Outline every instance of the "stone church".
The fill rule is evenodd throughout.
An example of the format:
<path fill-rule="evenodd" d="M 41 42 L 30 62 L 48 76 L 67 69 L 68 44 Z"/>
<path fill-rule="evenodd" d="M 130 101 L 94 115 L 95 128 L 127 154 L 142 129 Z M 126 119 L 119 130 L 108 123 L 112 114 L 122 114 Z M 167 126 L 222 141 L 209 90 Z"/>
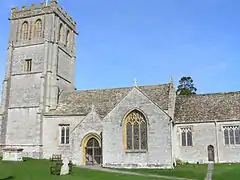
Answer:
<path fill-rule="evenodd" d="M 58 4 L 55 0 L 51 0 L 49 4 L 32 5 L 28 7 L 24 6 L 20 9 L 14 7 L 11 12 L 10 23 L 10 34 L 7 53 L 6 71 L 2 87 L 2 95 L 0 117 L 0 148 L 22 148 L 24 157 L 49 159 L 54 154 L 59 154 L 71 160 L 77 165 L 101 165 L 105 167 L 142 168 L 172 168 L 176 161 L 180 160 L 191 163 L 205 163 L 212 161 L 221 163 L 226 162 L 240 162 L 240 139 L 239 135 L 240 105 L 240 92 L 205 94 L 186 96 L 177 96 L 173 83 L 144 86 L 138 86 L 119 88 L 86 90 L 76 91 L 74 84 L 76 53 L 76 23 Z"/>

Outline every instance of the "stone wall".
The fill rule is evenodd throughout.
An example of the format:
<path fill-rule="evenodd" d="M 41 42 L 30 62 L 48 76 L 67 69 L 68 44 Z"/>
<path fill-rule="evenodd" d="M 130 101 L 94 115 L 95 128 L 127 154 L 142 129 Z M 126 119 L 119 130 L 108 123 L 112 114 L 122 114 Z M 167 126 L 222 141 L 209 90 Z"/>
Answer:
<path fill-rule="evenodd" d="M 50 116 L 45 116 L 43 120 L 43 157 L 47 159 L 53 155 L 51 154 L 62 154 L 68 156 L 70 159 L 72 156 L 71 150 L 72 148 L 72 143 L 73 139 L 72 130 L 83 120 L 84 116 L 55 116 L 48 117 Z M 61 145 L 60 142 L 60 129 L 59 125 L 62 124 L 69 124 L 70 126 L 70 144 L 66 145 Z"/>
<path fill-rule="evenodd" d="M 136 88 L 135 88 L 104 118 L 103 129 L 103 166 L 108 167 L 119 167 L 150 168 L 172 168 L 173 162 L 172 151 L 171 128 L 170 117 L 155 104 L 152 102 Z M 135 108 L 139 109 L 144 112 L 147 118 L 148 123 L 148 148 L 147 152 L 141 153 L 129 153 L 125 152 L 123 142 L 123 128 L 122 124 L 123 118 L 130 110 Z"/>
<path fill-rule="evenodd" d="M 38 73 L 43 71 L 44 63 L 44 45 L 42 44 L 38 44 L 40 45 L 35 45 L 28 47 L 15 48 L 14 52 L 13 52 L 12 71 L 12 75 L 25 74 L 27 73 L 24 70 L 24 66 L 25 60 L 30 59 L 32 59 L 32 66 L 31 73 Z"/>
<path fill-rule="evenodd" d="M 102 121 L 101 119 L 95 110 L 92 110 L 83 120 L 76 128 L 73 132 L 74 139 L 73 142 L 73 146 L 72 151 L 73 157 L 72 159 L 74 164 L 81 165 L 85 165 L 84 159 L 82 159 L 86 157 L 83 157 L 84 153 L 83 152 L 85 149 L 84 144 L 87 137 L 92 135 L 96 135 L 96 136 L 101 138 L 102 126 Z"/>
<path fill-rule="evenodd" d="M 18 108 L 16 109 L 9 109 L 8 112 L 9 116 L 8 117 L 6 145 L 20 145 L 22 144 L 25 145 L 32 145 L 36 143 L 36 137 L 37 129 L 39 128 L 36 120 L 37 118 L 36 114 L 38 109 L 34 108 Z"/>
<path fill-rule="evenodd" d="M 43 150 L 44 158 L 48 159 L 53 154 L 61 154 L 66 157 L 70 158 L 73 162 L 75 164 L 79 165 L 83 165 L 83 149 L 82 145 L 85 137 L 90 134 L 98 134 L 99 136 L 102 131 L 102 126 L 100 118 L 95 111 L 91 111 L 87 116 L 51 116 L 45 116 L 43 126 L 43 132 L 44 130 L 43 139 Z M 70 145 L 60 145 L 60 133 L 59 124 L 70 124 Z"/>
<path fill-rule="evenodd" d="M 72 82 L 74 74 L 71 73 L 74 72 L 74 62 L 71 61 L 73 61 L 71 56 L 69 55 L 64 51 L 60 48 L 59 47 L 58 60 L 58 64 L 57 75 L 70 82 Z"/>
<path fill-rule="evenodd" d="M 6 73 L 3 85 L 3 95 L 2 99 L 3 113 L 3 120 L 1 120 L 1 142 L 6 146 L 24 148 L 23 154 L 32 157 L 42 157 L 42 150 L 43 142 L 42 138 L 43 134 L 42 128 L 43 124 L 42 116 L 44 112 L 56 108 L 57 104 L 58 89 L 60 85 L 64 90 L 69 89 L 73 90 L 74 73 L 69 72 L 74 72 L 75 60 L 75 53 L 73 53 L 75 46 L 76 25 L 72 18 L 62 11 L 55 1 L 52 1 L 48 7 L 43 4 L 39 7 L 33 4 L 30 8 L 24 7 L 20 10 L 13 8 L 10 20 L 10 36 L 9 40 Z M 58 36 L 60 23 L 64 23 L 65 30 L 67 26 L 72 36 L 72 43 L 69 49 L 65 48 L 70 52 L 63 51 L 59 52 Z M 35 23 L 40 18 L 42 22 L 42 32 L 41 37 L 35 39 L 34 34 Z M 20 38 L 20 34 L 22 25 L 25 21 L 28 22 L 28 38 L 24 40 Z M 31 72 L 24 72 L 24 64 L 26 59 L 32 59 L 32 67 Z M 63 78 L 59 84 L 57 76 L 57 66 L 65 73 Z M 57 64 L 58 57 L 62 62 Z M 66 54 L 72 53 L 71 58 Z M 71 61 L 71 64 L 65 63 Z M 7 129 L 6 133 L 3 131 Z"/>
<path fill-rule="evenodd" d="M 218 122 L 216 128 L 217 128 L 218 136 L 218 149 L 219 147 L 218 154 L 218 158 L 217 158 L 220 163 L 233 162 L 240 162 L 240 144 L 234 145 L 225 145 L 224 139 L 224 135 L 223 126 L 232 126 L 236 125 L 240 126 L 240 121 L 232 121 L 230 122 Z"/>
<path fill-rule="evenodd" d="M 175 141 L 174 146 L 176 159 L 180 159 L 186 162 L 195 163 L 199 162 L 200 163 L 207 163 L 208 161 L 208 153 L 207 149 L 208 145 L 212 145 L 216 148 L 216 134 L 215 127 L 214 123 L 200 123 L 196 124 L 178 124 L 174 126 L 174 139 Z M 192 128 L 192 136 L 193 146 L 182 146 L 181 143 L 181 132 L 180 128 L 183 128 L 187 126 Z"/>
<path fill-rule="evenodd" d="M 202 123 L 182 124 L 178 124 L 174 126 L 174 139 L 176 143 L 174 143 L 174 150 L 176 155 L 176 159 L 180 159 L 186 162 L 195 163 L 199 162 L 200 163 L 208 163 L 208 151 L 207 149 L 210 144 L 214 147 L 214 155 L 215 162 L 240 162 L 240 145 L 225 145 L 224 140 L 224 134 L 222 126 L 225 125 L 240 125 L 240 121 L 233 121 L 227 122 L 210 122 Z M 181 136 L 180 127 L 192 126 L 192 132 L 193 146 L 187 147 L 181 146 Z"/>
<path fill-rule="evenodd" d="M 39 106 L 40 96 L 41 85 L 40 84 L 40 78 L 41 74 L 35 74 L 33 75 L 28 75 L 14 76 L 12 77 L 10 95 L 9 104 L 9 108 L 24 107 L 35 107 Z"/>

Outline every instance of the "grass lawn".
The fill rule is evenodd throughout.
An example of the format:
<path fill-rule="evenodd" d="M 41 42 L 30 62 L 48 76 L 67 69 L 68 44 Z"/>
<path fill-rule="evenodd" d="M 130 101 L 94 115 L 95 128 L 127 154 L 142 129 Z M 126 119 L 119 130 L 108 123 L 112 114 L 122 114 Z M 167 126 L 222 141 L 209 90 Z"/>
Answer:
<path fill-rule="evenodd" d="M 27 159 L 26 161 L 22 162 L 6 162 L 0 161 L 0 180 L 114 180 L 162 180 L 160 179 L 155 178 L 139 177 L 141 176 L 128 175 L 113 173 L 104 172 L 96 171 L 85 169 L 77 168 L 76 166 L 73 170 L 73 174 L 72 175 L 64 176 L 56 176 L 50 175 L 49 170 L 50 163 L 46 160 L 35 160 Z"/>
<path fill-rule="evenodd" d="M 200 180 L 204 180 L 205 177 L 207 172 L 207 165 L 201 164 L 202 165 L 188 164 L 186 165 L 178 166 L 173 169 L 128 169 L 128 171 L 139 172 L 141 173 L 154 174 L 168 176 L 179 177 L 193 179 Z M 217 178 L 216 180 L 218 180 Z"/>
<path fill-rule="evenodd" d="M 213 173 L 213 180 L 239 180 L 240 178 L 240 164 L 215 164 L 214 170 Z"/>

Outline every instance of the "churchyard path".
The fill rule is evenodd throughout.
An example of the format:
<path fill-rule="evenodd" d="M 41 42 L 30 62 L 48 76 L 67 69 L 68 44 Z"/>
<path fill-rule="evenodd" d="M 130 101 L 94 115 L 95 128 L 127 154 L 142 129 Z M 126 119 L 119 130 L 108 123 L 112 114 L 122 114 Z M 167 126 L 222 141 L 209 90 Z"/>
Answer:
<path fill-rule="evenodd" d="M 208 164 L 208 168 L 205 180 L 212 180 L 212 173 L 214 169 L 214 164 L 215 163 L 211 162 Z"/>
<path fill-rule="evenodd" d="M 176 177 L 165 176 L 161 175 L 147 174 L 140 173 L 127 171 L 122 170 L 112 169 L 105 168 L 94 166 L 80 166 L 80 168 L 84 168 L 94 170 L 108 172 L 123 174 L 132 175 L 147 177 L 160 178 L 162 178 L 168 180 L 195 180 L 193 179 L 182 178 Z M 208 178 L 207 180 L 209 180 Z"/>

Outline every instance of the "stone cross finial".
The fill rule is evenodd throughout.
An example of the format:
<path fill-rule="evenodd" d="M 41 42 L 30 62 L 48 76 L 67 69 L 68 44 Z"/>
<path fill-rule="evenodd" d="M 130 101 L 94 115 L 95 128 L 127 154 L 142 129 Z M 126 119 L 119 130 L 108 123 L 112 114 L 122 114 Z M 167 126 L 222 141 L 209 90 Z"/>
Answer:
<path fill-rule="evenodd" d="M 134 86 L 137 86 L 137 79 L 135 77 L 133 81 L 134 82 Z"/>
<path fill-rule="evenodd" d="M 96 110 L 95 109 L 95 105 L 93 103 L 92 105 L 92 111 Z"/>
<path fill-rule="evenodd" d="M 174 85 L 174 82 L 172 76 L 171 79 L 170 83 L 173 85 Z"/>

